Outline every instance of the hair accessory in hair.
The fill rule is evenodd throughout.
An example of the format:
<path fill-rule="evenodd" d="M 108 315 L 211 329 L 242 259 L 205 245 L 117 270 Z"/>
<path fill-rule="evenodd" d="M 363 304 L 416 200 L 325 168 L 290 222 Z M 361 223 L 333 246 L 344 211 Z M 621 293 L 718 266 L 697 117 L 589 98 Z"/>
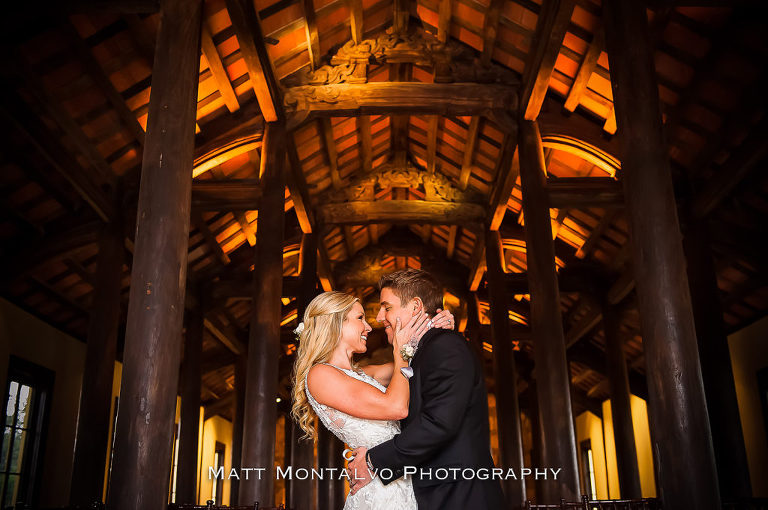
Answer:
<path fill-rule="evenodd" d="M 296 337 L 297 342 L 298 341 L 301 335 L 304 330 L 305 326 L 303 322 L 300 322 L 296 328 L 293 331 Z"/>

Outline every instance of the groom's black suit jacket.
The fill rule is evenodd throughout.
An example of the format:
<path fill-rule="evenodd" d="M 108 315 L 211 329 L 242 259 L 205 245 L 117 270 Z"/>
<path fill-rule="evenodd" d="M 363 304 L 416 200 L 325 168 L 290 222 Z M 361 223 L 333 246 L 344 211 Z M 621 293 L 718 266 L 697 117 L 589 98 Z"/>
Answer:
<path fill-rule="evenodd" d="M 433 329 L 424 334 L 411 364 L 415 374 L 410 379 L 409 417 L 401 421 L 401 434 L 369 450 L 370 460 L 385 485 L 403 475 L 405 466 L 415 466 L 421 472 L 411 476 L 419 510 L 484 509 L 504 509 L 502 489 L 498 480 L 463 479 L 461 471 L 449 468 L 471 468 L 476 474 L 480 468 L 485 468 L 489 476 L 494 465 L 490 452 L 487 396 L 480 362 L 463 337 L 452 331 Z M 438 480 L 435 475 L 439 468 L 448 468 L 448 480 Z M 395 474 L 391 477 L 382 476 L 381 469 L 389 468 Z M 431 479 L 423 475 L 431 468 Z"/>

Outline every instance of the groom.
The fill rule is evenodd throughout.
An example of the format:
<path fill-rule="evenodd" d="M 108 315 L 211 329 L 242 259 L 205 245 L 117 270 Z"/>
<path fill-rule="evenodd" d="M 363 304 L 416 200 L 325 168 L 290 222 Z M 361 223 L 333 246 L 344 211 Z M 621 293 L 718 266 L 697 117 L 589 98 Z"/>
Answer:
<path fill-rule="evenodd" d="M 354 474 L 352 491 L 356 491 L 371 481 L 370 472 L 378 473 L 385 485 L 402 476 L 406 467 L 419 470 L 412 477 L 414 491 L 420 510 L 499 509 L 505 507 L 499 480 L 474 476 L 479 471 L 489 474 L 494 466 L 490 451 L 487 397 L 480 363 L 462 336 L 450 330 L 432 329 L 424 334 L 411 361 L 409 416 L 401 421 L 401 432 L 392 439 L 367 450 L 361 447 L 354 452 L 355 458 L 349 465 L 349 471 Z M 405 324 L 422 309 L 432 317 L 442 305 L 442 291 L 434 277 L 422 270 L 406 269 L 384 276 L 380 281 L 380 309 L 377 319 L 391 329 L 399 318 L 401 324 Z M 441 480 L 436 477 L 439 469 Z"/>

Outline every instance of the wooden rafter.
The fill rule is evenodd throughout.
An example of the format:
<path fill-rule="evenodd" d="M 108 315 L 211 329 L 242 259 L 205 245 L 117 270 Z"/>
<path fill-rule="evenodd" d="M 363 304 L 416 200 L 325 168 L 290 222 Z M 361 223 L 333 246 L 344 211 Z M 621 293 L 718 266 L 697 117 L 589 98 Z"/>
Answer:
<path fill-rule="evenodd" d="M 258 16 L 251 1 L 247 0 L 226 0 L 227 7 L 247 70 L 262 113 L 266 121 L 271 122 L 278 120 L 280 110 L 282 105 L 278 90 L 279 90 L 270 59 L 264 46 L 264 36 Z"/>
<path fill-rule="evenodd" d="M 204 20 L 201 32 L 201 48 L 222 98 L 229 112 L 236 112 L 240 107 L 237 96 L 222 61 L 207 25 Z"/>
<path fill-rule="evenodd" d="M 504 0 L 492 0 L 486 12 L 483 29 L 484 39 L 482 53 L 480 59 L 484 65 L 490 65 L 497 36 L 501 13 L 501 10 L 504 4 Z"/>
<path fill-rule="evenodd" d="M 225 265 L 230 264 L 230 259 L 223 251 L 215 236 L 204 219 L 199 211 L 193 209 L 191 213 L 191 219 L 193 224 L 197 227 L 218 263 Z"/>
<path fill-rule="evenodd" d="M 360 138 L 360 143 L 361 165 L 363 173 L 366 174 L 372 171 L 373 152 L 372 145 L 371 124 L 370 117 L 366 116 L 359 116 L 357 120 L 358 135 Z"/>
<path fill-rule="evenodd" d="M 357 44 L 363 40 L 364 29 L 363 20 L 363 9 L 362 0 L 350 0 L 349 4 L 350 14 L 350 28 L 352 40 Z"/>
<path fill-rule="evenodd" d="M 327 117 L 320 118 L 320 129 L 326 150 L 326 154 L 330 170 L 332 184 L 333 188 L 338 190 L 342 187 L 342 183 L 338 169 L 338 157 L 331 119 Z"/>
<path fill-rule="evenodd" d="M 288 167 L 289 170 L 286 181 L 289 192 L 299 224 L 303 233 L 312 233 L 314 226 L 314 217 L 311 209 L 308 189 L 296 147 L 295 139 L 290 135 L 287 142 Z"/>
<path fill-rule="evenodd" d="M 202 211 L 234 211 L 257 210 L 262 193 L 261 185 L 258 180 L 251 179 L 239 180 L 194 180 L 192 187 L 192 204 L 195 209 Z"/>
<path fill-rule="evenodd" d="M 457 237 L 459 228 L 458 225 L 452 225 L 449 227 L 449 231 L 446 249 L 446 258 L 453 258 L 455 250 L 456 242 Z"/>
<path fill-rule="evenodd" d="M 58 139 L 39 119 L 32 115 L 23 107 L 24 102 L 15 92 L 11 92 L 8 87 L 3 87 L 4 106 L 0 106 L 0 116 L 5 117 L 5 125 L 14 127 L 15 131 L 23 135 L 27 140 L 51 166 L 54 170 L 67 180 L 81 197 L 89 204 L 99 217 L 107 223 L 115 213 L 115 208 L 112 200 L 102 187 L 101 182 L 93 173 L 84 169 L 68 150 L 59 143 Z"/>
<path fill-rule="evenodd" d="M 320 65 L 320 54 L 319 35 L 314 5 L 312 0 L 302 0 L 301 4 L 303 13 L 305 20 L 305 29 L 311 69 L 317 69 Z"/>
<path fill-rule="evenodd" d="M 581 247 L 576 251 L 576 257 L 580 258 L 584 258 L 588 257 L 600 239 L 610 227 L 613 223 L 618 214 L 618 212 L 614 209 L 606 210 L 599 222 L 592 231 Z"/>
<path fill-rule="evenodd" d="M 485 243 L 483 238 L 484 234 L 482 233 L 478 233 L 478 238 L 475 245 L 470 264 L 470 273 L 468 283 L 469 290 L 473 292 L 477 291 L 486 267 L 485 260 Z"/>
<path fill-rule="evenodd" d="M 521 109 L 526 120 L 535 120 L 538 116 L 549 86 L 549 82 L 566 33 L 574 6 L 574 0 L 549 0 L 544 2 L 540 11 L 530 53 L 525 68 L 521 98 Z"/>
<path fill-rule="evenodd" d="M 459 188 L 466 191 L 468 184 L 470 175 L 472 171 L 472 161 L 479 132 L 480 116 L 473 116 L 467 130 L 467 136 L 464 149 L 462 166 L 459 181 Z"/>
<path fill-rule="evenodd" d="M 87 45 L 82 39 L 76 29 L 70 23 L 66 23 L 66 30 L 78 56 L 86 72 L 104 94 L 116 112 L 121 121 L 138 143 L 140 147 L 143 147 L 145 134 L 144 130 L 139 123 L 135 115 L 128 107 L 124 99 L 116 89 L 111 81 L 107 76 Z"/>
<path fill-rule="evenodd" d="M 438 139 L 438 125 L 439 118 L 436 114 L 429 117 L 427 137 L 427 144 L 426 169 L 428 173 L 434 173 L 436 169 L 437 137 Z"/>
<path fill-rule="evenodd" d="M 491 193 L 491 198 L 489 210 L 489 229 L 492 231 L 498 230 L 503 220 L 507 208 L 507 204 L 519 175 L 519 161 L 516 148 L 516 136 L 506 135 L 503 141 L 502 152 L 498 161 L 497 178 Z"/>
<path fill-rule="evenodd" d="M 579 67 L 577 74 L 572 84 L 564 105 L 566 111 L 573 112 L 579 104 L 580 100 L 595 69 L 600 55 L 602 52 L 605 44 L 604 39 L 604 33 L 601 27 L 597 27 L 592 40 Z"/>
<path fill-rule="evenodd" d="M 452 0 L 439 0 L 438 18 L 437 35 L 438 40 L 442 43 L 446 43 L 450 37 L 452 10 Z"/>

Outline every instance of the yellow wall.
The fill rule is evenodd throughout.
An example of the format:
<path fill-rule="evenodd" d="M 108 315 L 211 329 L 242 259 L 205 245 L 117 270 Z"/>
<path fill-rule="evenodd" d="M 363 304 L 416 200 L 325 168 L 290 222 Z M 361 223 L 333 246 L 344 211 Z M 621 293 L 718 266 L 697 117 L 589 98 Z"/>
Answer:
<path fill-rule="evenodd" d="M 80 389 L 85 359 L 85 344 L 45 323 L 5 300 L 0 299 L 0 377 L 5 391 L 9 356 L 14 355 L 51 370 L 55 372 L 53 396 L 51 403 L 45 450 L 43 458 L 42 485 L 39 495 L 40 506 L 52 507 L 68 505 L 80 394 Z"/>
<path fill-rule="evenodd" d="M 201 446 L 202 458 L 200 474 L 200 487 L 198 504 L 203 504 L 212 497 L 212 481 L 209 477 L 209 467 L 214 465 L 215 444 L 217 441 L 225 445 L 224 471 L 225 475 L 222 497 L 224 505 L 229 505 L 230 499 L 230 481 L 225 476 L 229 474 L 232 464 L 232 423 L 220 416 L 213 416 L 204 422 Z"/>
<path fill-rule="evenodd" d="M 731 335 L 728 338 L 739 410 L 743 431 L 753 493 L 754 497 L 768 497 L 768 439 L 766 435 L 765 419 L 761 405 L 756 374 L 758 370 L 768 366 L 768 318 L 765 318 Z"/>
<path fill-rule="evenodd" d="M 631 412 L 632 416 L 636 450 L 641 487 L 642 497 L 656 497 L 656 486 L 646 402 L 641 398 L 631 395 Z M 610 498 L 614 499 L 620 497 L 616 456 L 610 400 L 605 400 L 603 404 L 603 422 L 609 492 Z"/>
<path fill-rule="evenodd" d="M 584 465 L 582 457 L 580 453 L 580 446 L 581 442 L 589 439 L 592 449 L 594 469 L 596 494 L 598 499 L 608 499 L 608 485 L 607 472 L 603 439 L 603 431 L 602 420 L 597 416 L 588 411 L 583 413 L 576 418 L 576 434 L 581 485 L 582 494 L 589 494 L 589 488 L 585 486 L 585 479 L 582 475 L 587 471 L 588 467 Z"/>

